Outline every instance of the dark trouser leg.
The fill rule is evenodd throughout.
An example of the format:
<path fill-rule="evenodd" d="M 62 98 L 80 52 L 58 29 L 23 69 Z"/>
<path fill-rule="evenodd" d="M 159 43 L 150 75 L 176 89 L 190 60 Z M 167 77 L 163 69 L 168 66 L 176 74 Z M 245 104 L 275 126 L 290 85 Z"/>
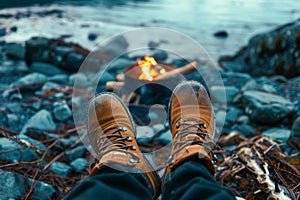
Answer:
<path fill-rule="evenodd" d="M 120 200 L 124 199 L 129 200 L 152 199 L 152 193 L 148 182 L 146 178 L 143 173 L 129 173 L 115 170 L 110 168 L 106 168 L 99 174 L 91 177 L 85 180 L 78 185 L 67 195 L 66 199 L 76 199 L 80 200 L 91 199 L 97 199 Z"/>
<path fill-rule="evenodd" d="M 170 199 L 182 200 L 187 199 L 201 199 L 220 200 L 235 199 L 235 196 L 232 191 L 220 185 L 216 182 L 214 178 L 209 172 L 205 166 L 198 162 L 194 161 L 187 161 L 180 166 L 176 168 L 173 172 L 169 173 L 166 179 L 163 191 L 163 199 L 169 200 Z"/>

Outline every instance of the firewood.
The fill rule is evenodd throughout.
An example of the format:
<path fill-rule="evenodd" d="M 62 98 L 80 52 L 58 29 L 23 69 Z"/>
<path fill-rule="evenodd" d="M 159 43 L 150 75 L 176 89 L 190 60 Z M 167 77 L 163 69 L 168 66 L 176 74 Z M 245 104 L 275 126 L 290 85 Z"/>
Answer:
<path fill-rule="evenodd" d="M 116 80 L 122 82 L 124 81 L 125 77 L 125 76 L 122 72 L 120 75 L 119 73 L 116 77 Z"/>
<path fill-rule="evenodd" d="M 106 91 L 118 91 L 122 90 L 124 86 L 124 82 L 118 82 L 112 81 L 108 81 L 106 84 Z"/>
<path fill-rule="evenodd" d="M 169 71 L 164 74 L 161 74 L 154 79 L 156 81 L 167 79 L 172 77 L 177 76 L 180 74 L 185 74 L 195 71 L 198 67 L 198 65 L 196 61 L 193 62 L 188 64 L 182 67 L 174 69 L 174 70 Z"/>

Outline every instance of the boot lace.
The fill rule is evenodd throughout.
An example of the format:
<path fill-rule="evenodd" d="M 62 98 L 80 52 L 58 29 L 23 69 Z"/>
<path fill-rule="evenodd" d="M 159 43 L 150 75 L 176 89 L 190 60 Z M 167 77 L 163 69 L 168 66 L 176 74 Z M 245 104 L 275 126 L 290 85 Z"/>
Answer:
<path fill-rule="evenodd" d="M 207 128 L 206 124 L 195 118 L 186 118 L 176 123 L 176 128 L 180 130 L 175 134 L 173 148 L 175 150 L 170 158 L 170 162 L 173 162 L 176 154 L 186 147 L 190 146 L 191 145 L 200 145 L 206 148 L 207 152 L 211 152 L 211 149 L 214 145 L 209 133 L 207 132 Z M 196 137 L 191 137 L 187 138 L 187 136 L 191 136 L 193 135 Z"/>
<path fill-rule="evenodd" d="M 117 127 L 110 127 L 103 130 L 103 135 L 97 139 L 97 143 L 99 147 L 98 151 L 99 155 L 97 156 L 97 160 L 98 160 L 104 155 L 112 151 L 115 151 L 124 152 L 124 151 L 132 156 L 138 162 L 140 161 L 139 157 L 135 154 L 127 150 L 136 150 L 136 147 L 132 145 L 128 145 L 127 141 L 128 142 L 130 142 L 133 140 L 132 137 L 128 136 L 124 136 L 124 134 L 121 134 L 127 131 L 127 127 L 119 127 L 115 126 Z M 107 132 L 112 130 L 114 130 L 111 134 L 107 135 L 104 134 Z"/>

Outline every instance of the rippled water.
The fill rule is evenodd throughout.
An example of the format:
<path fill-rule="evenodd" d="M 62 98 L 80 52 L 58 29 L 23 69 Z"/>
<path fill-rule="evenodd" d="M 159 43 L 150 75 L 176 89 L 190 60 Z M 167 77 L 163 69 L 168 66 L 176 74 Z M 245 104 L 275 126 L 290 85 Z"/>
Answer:
<path fill-rule="evenodd" d="M 111 1 L 100 0 L 86 1 L 82 0 L 80 1 L 43 1 L 47 4 L 42 4 L 42 8 L 31 5 L 25 9 L 36 10 L 46 8 L 57 8 L 62 9 L 67 13 L 60 19 L 55 19 L 48 17 L 39 19 L 35 18 L 5 21 L 10 25 L 16 25 L 20 27 L 20 31 L 7 37 L 8 40 L 20 40 L 33 35 L 44 35 L 53 37 L 65 34 L 72 34 L 71 40 L 92 48 L 97 43 L 88 41 L 87 36 L 88 32 L 95 32 L 101 34 L 97 42 L 101 41 L 112 35 L 138 27 L 151 26 L 163 27 L 173 29 L 188 35 L 204 46 L 214 59 L 221 55 L 234 53 L 242 46 L 246 44 L 249 38 L 255 34 L 275 28 L 278 25 L 300 18 L 300 0 L 287 0 L 283 1 L 275 0 L 186 0 L 177 1 L 171 0 L 123 0 Z M 225 30 L 229 33 L 229 37 L 225 39 L 214 38 L 213 33 L 220 30 Z M 14 10 L 16 8 L 5 8 L 0 11 L 1 13 Z M 19 6 L 13 2 L 9 5 L 3 5 L 3 1 L 0 5 L 8 7 L 11 6 Z M 82 24 L 90 24 L 89 28 L 82 28 Z"/>

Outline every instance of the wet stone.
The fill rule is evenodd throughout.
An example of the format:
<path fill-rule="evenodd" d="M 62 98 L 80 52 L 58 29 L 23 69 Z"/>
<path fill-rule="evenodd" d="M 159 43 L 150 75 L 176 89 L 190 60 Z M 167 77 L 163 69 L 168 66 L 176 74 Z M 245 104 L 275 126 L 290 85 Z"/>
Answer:
<path fill-rule="evenodd" d="M 64 121 L 71 117 L 72 116 L 72 112 L 68 105 L 67 105 L 65 101 L 61 102 L 55 102 L 53 105 L 53 113 L 56 120 L 60 121 Z"/>
<path fill-rule="evenodd" d="M 30 118 L 23 127 L 21 131 L 21 134 L 23 134 L 27 132 L 27 128 L 35 128 L 43 130 L 55 130 L 56 128 L 56 126 L 52 118 L 51 113 L 47 112 L 49 111 L 43 109 Z"/>
<path fill-rule="evenodd" d="M 79 147 L 75 147 L 75 148 L 70 150 L 65 153 L 64 157 L 67 162 L 70 162 L 76 159 L 84 156 L 86 152 L 86 148 L 83 146 L 77 146 Z"/>
<path fill-rule="evenodd" d="M 40 83 L 47 82 L 47 78 L 44 74 L 33 72 L 35 73 L 31 73 L 25 76 L 14 82 L 13 81 L 13 85 L 26 84 Z"/>
<path fill-rule="evenodd" d="M 56 66 L 51 64 L 40 62 L 33 62 L 30 67 L 30 69 L 31 71 L 41 73 L 46 75 L 49 76 L 60 74 L 64 74 L 65 72 Z"/>
<path fill-rule="evenodd" d="M 18 126 L 19 120 L 19 119 L 18 115 L 12 114 L 7 114 L 6 117 L 7 122 L 8 126 L 13 128 L 17 126 Z"/>
<path fill-rule="evenodd" d="M 60 88 L 60 85 L 56 83 L 52 82 L 47 82 L 47 83 L 43 85 L 42 90 L 42 92 L 44 92 L 51 89 L 56 89 Z"/>
<path fill-rule="evenodd" d="M 73 171 L 79 172 L 85 169 L 88 165 L 88 161 L 86 159 L 82 158 L 78 158 L 76 159 L 70 163 L 70 166 L 75 170 Z"/>
<path fill-rule="evenodd" d="M 257 122 L 263 123 L 266 124 L 273 124 L 279 122 L 294 110 L 294 104 L 291 102 L 277 95 L 270 94 L 258 91 L 248 91 L 243 94 L 242 98 L 242 102 L 244 106 L 245 110 L 245 113 L 249 115 L 251 119 Z"/>
<path fill-rule="evenodd" d="M 68 177 L 72 175 L 72 168 L 68 165 L 64 163 L 60 162 L 56 162 L 58 161 L 54 162 L 53 162 L 50 167 L 52 171 L 61 176 Z"/>
<path fill-rule="evenodd" d="M 140 144 L 145 144 L 151 141 L 152 141 L 153 138 L 155 134 L 153 129 L 151 127 L 147 126 L 137 126 L 136 130 L 137 134 L 136 139 L 137 137 L 137 142 Z"/>
<path fill-rule="evenodd" d="M 271 128 L 269 129 L 268 129 L 262 132 L 262 135 L 273 139 L 282 142 L 286 143 L 290 137 L 291 133 L 291 130 L 283 128 Z"/>
<path fill-rule="evenodd" d="M 67 83 L 69 78 L 68 75 L 62 74 L 57 74 L 59 75 L 55 75 L 48 78 L 48 81 L 52 82 L 61 83 Z"/>

